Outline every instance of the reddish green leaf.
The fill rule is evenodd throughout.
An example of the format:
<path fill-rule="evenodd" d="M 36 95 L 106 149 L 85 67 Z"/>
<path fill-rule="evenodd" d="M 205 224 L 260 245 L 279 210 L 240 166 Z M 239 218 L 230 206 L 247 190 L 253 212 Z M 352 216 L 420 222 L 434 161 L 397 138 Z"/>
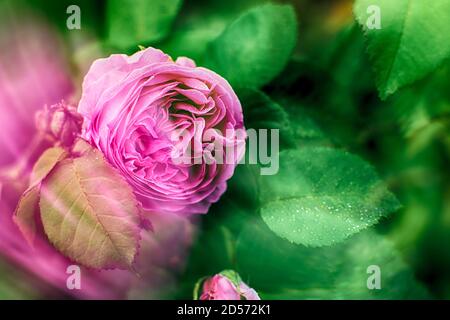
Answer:
<path fill-rule="evenodd" d="M 41 180 L 47 176 L 50 171 L 54 168 L 56 164 L 67 156 L 67 154 L 63 148 L 58 147 L 54 147 L 46 150 L 37 161 L 34 166 L 31 174 L 30 181 L 30 188 L 37 184 L 41 182 Z"/>
<path fill-rule="evenodd" d="M 24 192 L 19 200 L 18 205 L 13 216 L 13 221 L 14 221 L 25 238 L 30 245 L 33 246 L 36 235 L 36 214 L 39 209 L 39 191 L 40 187 L 38 183 L 36 186 L 31 187 Z"/>
<path fill-rule="evenodd" d="M 67 156 L 66 151 L 62 148 L 55 147 L 45 150 L 34 166 L 30 178 L 30 184 L 28 189 L 24 192 L 20 198 L 13 217 L 13 220 L 16 224 L 29 244 L 33 246 L 36 235 L 36 215 L 39 211 L 39 205 L 40 183 L 51 171 L 56 165 L 56 164 Z"/>
<path fill-rule="evenodd" d="M 94 268 L 116 268 L 125 269 L 131 267 L 138 249 L 140 220 L 137 202 L 131 189 L 124 179 L 105 160 L 99 151 L 92 149 L 79 158 L 62 160 L 42 183 L 40 205 L 42 221 L 45 233 L 56 248 L 69 258 L 83 265 Z"/>

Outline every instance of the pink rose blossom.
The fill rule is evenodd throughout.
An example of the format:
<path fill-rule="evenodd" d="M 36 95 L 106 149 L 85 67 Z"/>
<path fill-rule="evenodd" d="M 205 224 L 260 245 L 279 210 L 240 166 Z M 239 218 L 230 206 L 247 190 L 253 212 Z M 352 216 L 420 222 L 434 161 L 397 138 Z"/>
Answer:
<path fill-rule="evenodd" d="M 52 142 L 60 144 L 67 147 L 72 145 L 81 130 L 83 120 L 80 114 L 78 114 L 76 108 L 62 101 L 62 102 L 56 104 L 49 107 L 45 106 L 44 110 L 39 111 L 36 115 L 36 128 L 42 133 Z"/>
<path fill-rule="evenodd" d="M 175 62 L 160 50 L 149 48 L 131 56 L 115 55 L 94 62 L 84 80 L 82 96 L 78 109 L 85 119 L 83 137 L 103 152 L 108 161 L 122 172 L 134 189 L 144 208 L 150 211 L 169 212 L 181 214 L 206 213 L 211 203 L 217 202 L 226 189 L 226 182 L 233 174 L 235 166 L 243 152 L 245 136 L 225 135 L 225 131 L 233 133 L 244 129 L 242 109 L 239 100 L 226 80 L 210 70 L 195 66 L 194 62 L 187 58 L 178 58 Z M 212 141 L 225 147 L 236 146 L 234 160 L 230 162 L 204 161 L 188 163 L 180 163 L 173 158 L 174 152 L 182 151 L 182 155 L 194 158 L 198 151 L 204 156 L 213 154 L 208 146 Z M 174 132 L 183 131 L 183 142 L 173 140 Z M 194 156 L 188 151 L 190 146 L 194 146 Z"/>
<path fill-rule="evenodd" d="M 221 274 L 218 274 L 206 280 L 203 285 L 203 290 L 199 300 L 239 300 L 243 299 L 248 300 L 261 300 L 255 290 L 249 287 L 236 275 L 235 284 L 226 276 Z"/>

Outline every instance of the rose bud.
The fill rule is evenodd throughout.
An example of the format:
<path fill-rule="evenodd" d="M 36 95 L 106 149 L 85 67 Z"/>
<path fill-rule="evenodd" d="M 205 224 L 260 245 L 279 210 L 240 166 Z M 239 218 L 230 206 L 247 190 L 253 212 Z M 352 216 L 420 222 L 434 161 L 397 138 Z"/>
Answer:
<path fill-rule="evenodd" d="M 144 209 L 155 212 L 185 214 L 206 213 L 212 203 L 217 202 L 226 189 L 226 181 L 233 175 L 234 169 L 245 149 L 245 135 L 241 105 L 236 95 L 226 80 L 210 70 L 196 66 L 189 58 L 178 58 L 175 62 L 160 50 L 148 48 L 131 56 L 115 55 L 94 62 L 84 80 L 78 110 L 84 117 L 83 137 L 102 152 L 107 160 L 120 171 L 133 188 Z"/>
<path fill-rule="evenodd" d="M 83 119 L 74 106 L 67 104 L 63 101 L 49 107 L 45 106 L 44 110 L 40 111 L 36 114 L 36 124 L 38 131 L 44 134 L 46 138 L 55 143 L 59 143 L 63 146 L 71 146 L 76 138 L 81 132 Z"/>
<path fill-rule="evenodd" d="M 210 278 L 206 280 L 203 284 L 203 289 L 199 300 L 261 300 L 255 290 L 249 287 L 245 284 L 235 272 L 231 271 L 225 271 Z"/>

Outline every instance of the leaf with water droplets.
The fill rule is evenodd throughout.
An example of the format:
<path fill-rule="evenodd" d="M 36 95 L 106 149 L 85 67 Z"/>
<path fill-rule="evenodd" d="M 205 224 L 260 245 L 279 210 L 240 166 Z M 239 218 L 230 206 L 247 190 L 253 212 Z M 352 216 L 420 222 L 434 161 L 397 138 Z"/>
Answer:
<path fill-rule="evenodd" d="M 299 150 L 287 150 L 280 153 L 280 171 L 274 176 L 261 176 L 261 216 L 271 230 L 283 238 L 295 243 L 311 246 L 322 246 L 335 244 L 360 231 L 378 222 L 381 218 L 398 209 L 400 205 L 395 196 L 388 191 L 384 183 L 380 180 L 373 167 L 359 157 L 340 150 L 320 147 L 305 147 Z"/>

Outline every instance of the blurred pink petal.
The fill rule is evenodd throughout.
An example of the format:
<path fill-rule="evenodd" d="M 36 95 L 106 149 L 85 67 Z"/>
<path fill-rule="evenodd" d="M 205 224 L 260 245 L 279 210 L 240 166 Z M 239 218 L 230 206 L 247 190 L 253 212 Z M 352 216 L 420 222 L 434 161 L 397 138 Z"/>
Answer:
<path fill-rule="evenodd" d="M 3 185 L 0 201 L 0 252 L 6 255 L 9 260 L 26 271 L 31 273 L 48 284 L 79 298 L 98 299 L 112 299 L 132 297 L 140 297 L 145 293 L 147 298 L 158 298 L 169 291 L 174 286 L 177 273 L 181 271 L 190 245 L 193 238 L 194 226 L 187 219 L 173 215 L 151 215 L 156 232 L 143 232 L 140 252 L 135 265 L 139 277 L 127 271 L 117 270 L 95 271 L 82 268 L 81 279 L 81 290 L 69 290 L 66 286 L 67 275 L 66 273 L 67 267 L 73 264 L 53 248 L 46 239 L 38 238 L 33 249 L 27 243 L 10 217 L 18 198 L 18 190 L 9 190 L 8 186 L 14 186 L 8 183 Z"/>
<path fill-rule="evenodd" d="M 0 156 L 0 166 L 14 162 L 22 154 L 23 150 L 28 144 L 35 133 L 34 113 L 46 104 L 50 105 L 70 96 L 73 90 L 72 84 L 68 72 L 67 64 L 58 53 L 61 49 L 57 37 L 45 24 L 31 17 L 20 16 L 13 14 L 3 13 L 0 19 L 0 124 L 0 145 L 2 149 Z"/>
<path fill-rule="evenodd" d="M 177 276 L 182 272 L 196 231 L 196 224 L 192 222 L 188 219 L 175 214 L 151 213 L 145 214 L 150 218 L 154 231 L 141 232 L 142 239 L 140 252 L 136 260 L 136 268 L 140 275 L 140 278 L 134 278 L 129 295 L 130 298 L 139 298 L 154 299 L 163 298 L 173 292 L 175 288 Z"/>
<path fill-rule="evenodd" d="M 194 225 L 186 219 L 178 217 L 150 215 L 155 231 L 142 231 L 141 249 L 136 262 L 136 270 L 139 276 L 130 272 L 118 270 L 97 271 L 81 268 L 81 290 L 67 288 L 66 283 L 69 274 L 66 274 L 67 267 L 74 264 L 55 250 L 43 234 L 36 239 L 34 248 L 29 246 L 12 220 L 12 215 L 21 194 L 27 186 L 30 170 L 37 158 L 48 145 L 42 141 L 35 128 L 35 114 L 46 105 L 51 105 L 65 99 L 69 101 L 73 91 L 66 61 L 61 54 L 62 50 L 55 33 L 42 22 L 22 13 L 20 17 L 0 13 L 0 129 L 0 240 L 0 259 L 4 259 L 16 268 L 32 276 L 33 280 L 29 285 L 38 286 L 43 297 L 63 297 L 62 293 L 78 298 L 97 299 L 111 299 L 133 297 L 150 297 L 157 298 L 169 290 L 174 283 L 176 274 L 183 267 L 186 253 L 192 241 Z"/>

